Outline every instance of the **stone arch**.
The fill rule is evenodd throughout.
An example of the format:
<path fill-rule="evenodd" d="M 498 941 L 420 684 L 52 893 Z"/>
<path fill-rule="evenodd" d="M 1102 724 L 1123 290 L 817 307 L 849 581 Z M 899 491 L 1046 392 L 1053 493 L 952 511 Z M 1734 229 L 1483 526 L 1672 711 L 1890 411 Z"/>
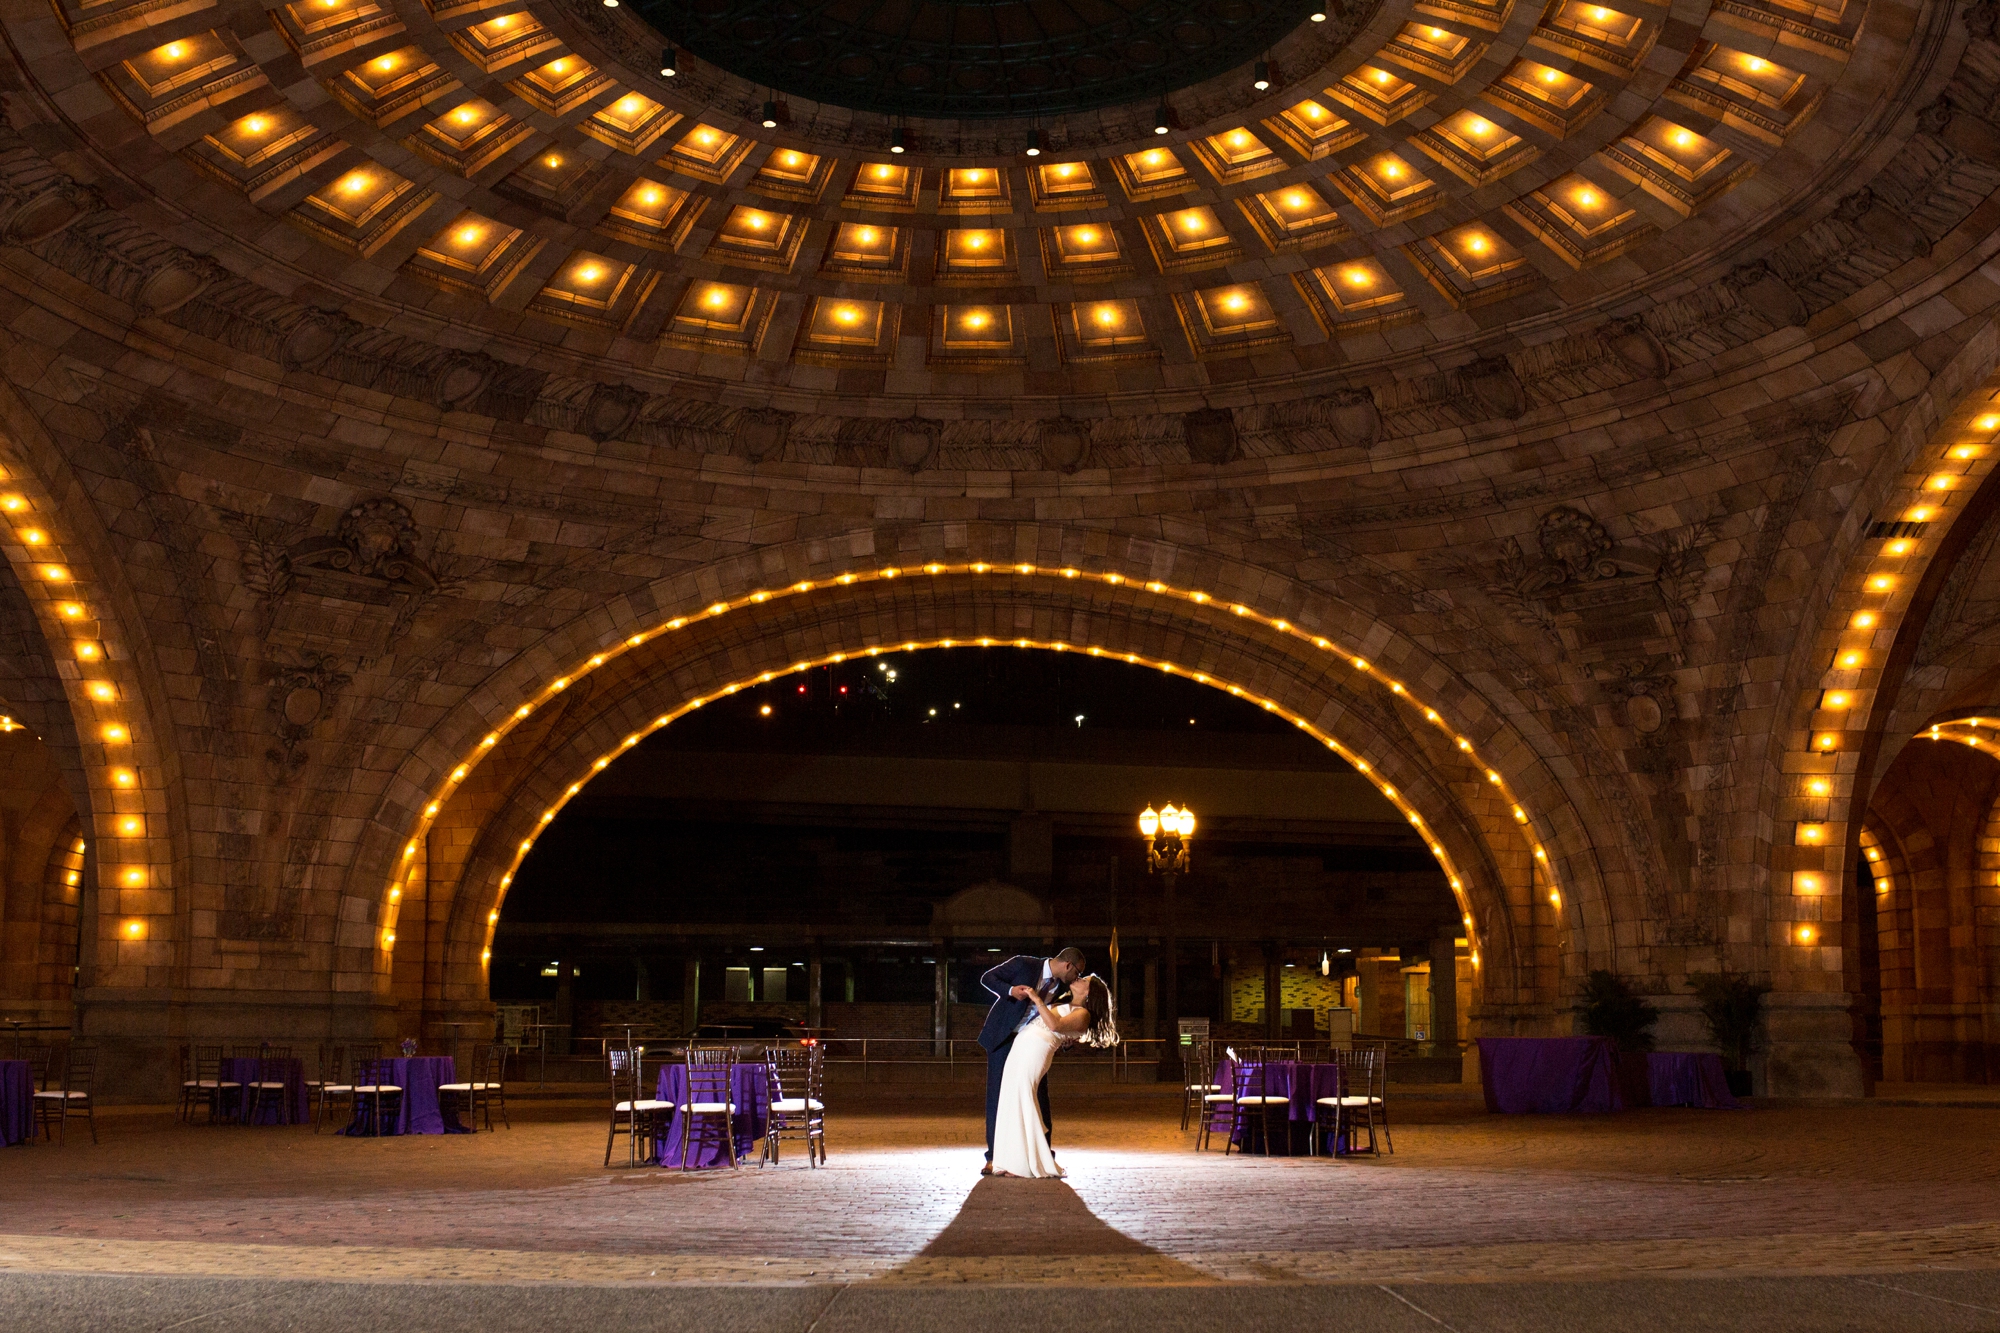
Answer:
<path fill-rule="evenodd" d="M 1537 879 L 1541 865 L 1588 864 L 1587 848 L 1537 841 L 1543 825 L 1565 838 L 1585 824 L 1572 810 L 1529 821 L 1528 798 L 1512 790 L 1537 777 L 1532 755 L 1495 720 L 1454 733 L 1418 680 L 1382 679 L 1377 661 L 1359 669 L 1331 640 L 1262 620 L 1237 603 L 1164 601 L 1169 595 L 1126 581 L 940 570 L 833 583 L 820 598 L 769 599 L 742 609 L 749 614 L 682 619 L 671 636 L 634 649 L 587 678 L 567 679 L 542 701 L 566 711 L 561 728 L 542 729 L 531 707 L 520 731 L 498 737 L 438 808 L 426 836 L 409 840 L 407 863 L 428 862 L 430 884 L 451 883 L 450 904 L 426 901 L 422 968 L 430 1008 L 485 1004 L 482 952 L 513 868 L 557 808 L 623 747 L 721 691 L 866 650 L 987 642 L 1120 656 L 1253 697 L 1360 762 L 1409 812 L 1462 890 L 1484 957 L 1481 971 L 1489 1025 L 1544 1026 L 1552 1015 L 1564 933 L 1599 932 L 1608 948 L 1615 912 L 1589 879 L 1565 896 Z M 459 862 L 441 876 L 440 848 L 461 848 Z M 418 964 L 398 962 L 397 993 L 409 995 L 405 974 Z M 431 933 L 443 920 L 442 944 Z"/>
<path fill-rule="evenodd" d="M 179 765 L 157 670 L 135 590 L 77 476 L 58 446 L 12 386 L 0 383 L 0 514 L 11 530 L 4 548 L 8 569 L 30 609 L 62 693 L 45 701 L 49 733 L 75 748 L 69 766 L 81 789 L 74 793 L 87 845 L 79 917 L 85 985 L 111 990 L 160 988 L 183 982 L 189 962 L 188 905 L 180 888 L 187 857 L 186 817 L 172 797 L 179 790 Z"/>
<path fill-rule="evenodd" d="M 1893 723 L 1900 686 L 1938 590 L 1984 517 L 2000 499 L 1992 461 L 2000 439 L 2000 329 L 1988 322 L 1947 363 L 1875 452 L 1876 463 L 1854 489 L 1854 498 L 1812 592 L 1818 616 L 1801 625 L 1785 667 L 1783 706 L 1771 729 L 1766 769 L 1772 789 L 1769 844 L 1761 859 L 1768 876 L 1753 920 L 1752 968 L 1767 973 L 1774 988 L 1768 1019 L 1771 1083 L 1807 1092 L 1859 1095 L 1864 1079 L 1854 1048 L 1861 1037 L 1851 997 L 1860 990 L 1854 885 L 1863 815 L 1874 783 L 1901 740 Z"/>

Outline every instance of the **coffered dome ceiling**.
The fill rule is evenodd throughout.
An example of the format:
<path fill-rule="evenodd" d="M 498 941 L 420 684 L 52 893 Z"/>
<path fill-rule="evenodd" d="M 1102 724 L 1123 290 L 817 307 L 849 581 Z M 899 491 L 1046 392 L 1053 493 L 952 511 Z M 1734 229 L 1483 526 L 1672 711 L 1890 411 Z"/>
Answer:
<path fill-rule="evenodd" d="M 904 455 L 923 459 L 933 419 L 994 422 L 980 466 L 1033 466 L 1046 457 L 1107 459 L 1169 418 L 1197 462 L 1276 448 L 1351 446 L 1530 410 L 1536 402 L 1655 376 L 1793 323 L 1925 252 L 2000 184 L 1991 165 L 1947 146 L 1938 102 L 1943 19 L 1871 27 L 1871 0 L 1720 0 L 1699 4 L 1390 0 L 1305 22 L 1278 3 L 1137 7 L 1131 23 L 1211 23 L 1218 34 L 1180 74 L 1268 52 L 1279 73 L 1264 92 L 1241 62 L 1172 94 L 1179 129 L 1154 134 L 1153 99 L 1034 120 L 906 120 L 908 152 L 890 152 L 890 119 L 794 96 L 766 129 L 766 87 L 694 57 L 662 77 L 657 9 L 556 0 L 57 0 L 53 11 L 18 10 L 6 32 L 38 87 L 13 113 L 35 144 L 133 219 L 115 238 L 97 222 L 39 240 L 51 263 L 77 274 L 123 246 L 139 308 L 318 375 L 355 376 L 456 409 L 553 415 L 598 438 L 635 433 L 762 456 L 815 433 L 833 458 L 859 422 L 916 422 Z M 696 1 L 690 20 L 742 44 L 745 74 L 810 91 L 840 77 L 864 8 L 777 9 L 797 21 L 776 31 Z M 945 83 L 973 97 L 1091 100 L 1081 57 L 1031 95 L 1026 62 L 989 82 L 869 66 L 882 97 L 842 93 L 845 103 L 918 107 Z M 899 15 L 1084 13 L 1041 0 L 982 8 L 935 3 Z M 1048 151 L 1022 152 L 1038 123 Z"/>

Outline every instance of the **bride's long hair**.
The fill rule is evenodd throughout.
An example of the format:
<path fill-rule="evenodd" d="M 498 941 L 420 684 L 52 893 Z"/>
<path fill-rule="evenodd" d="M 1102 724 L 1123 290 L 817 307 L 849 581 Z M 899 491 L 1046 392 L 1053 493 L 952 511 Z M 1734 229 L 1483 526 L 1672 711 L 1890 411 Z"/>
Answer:
<path fill-rule="evenodd" d="M 1116 1025 L 1116 1006 L 1114 994 L 1101 976 L 1093 973 L 1088 976 L 1090 984 L 1085 994 L 1083 1006 L 1092 1019 L 1091 1025 L 1077 1038 L 1083 1044 L 1096 1047 L 1109 1047 L 1118 1044 L 1120 1038 Z"/>

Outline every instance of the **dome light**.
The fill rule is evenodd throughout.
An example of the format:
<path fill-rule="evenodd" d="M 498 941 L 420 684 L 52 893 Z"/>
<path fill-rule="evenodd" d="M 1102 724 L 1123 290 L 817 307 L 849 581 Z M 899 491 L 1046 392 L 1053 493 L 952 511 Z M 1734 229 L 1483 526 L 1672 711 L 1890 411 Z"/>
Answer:
<path fill-rule="evenodd" d="M 1043 131 L 1036 129 L 1031 132 L 1025 149 L 1025 155 L 1032 157 L 1040 157 L 1046 146 L 1046 136 Z"/>
<path fill-rule="evenodd" d="M 678 75 L 678 51 L 670 46 L 663 49 L 660 68 L 660 76 L 670 78 Z"/>
<path fill-rule="evenodd" d="M 1258 91 L 1264 91 L 1270 88 L 1272 80 L 1272 65 L 1266 61 L 1257 61 L 1254 67 L 1254 76 L 1253 87 Z"/>
<path fill-rule="evenodd" d="M 889 151 L 894 154 L 901 154 L 905 152 L 907 147 L 906 131 L 900 126 L 891 131 Z"/>
<path fill-rule="evenodd" d="M 761 123 L 764 128 L 769 129 L 776 128 L 778 124 L 777 104 L 773 101 L 766 100 L 762 107 Z"/>
<path fill-rule="evenodd" d="M 1172 110 L 1164 100 L 1156 107 L 1154 133 L 1164 135 L 1170 132 L 1172 128 Z"/>

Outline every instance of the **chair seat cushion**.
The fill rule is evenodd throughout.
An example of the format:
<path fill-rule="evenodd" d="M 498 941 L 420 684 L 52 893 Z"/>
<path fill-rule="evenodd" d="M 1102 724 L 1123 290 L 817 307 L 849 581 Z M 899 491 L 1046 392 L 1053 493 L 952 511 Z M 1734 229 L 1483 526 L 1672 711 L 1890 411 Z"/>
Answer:
<path fill-rule="evenodd" d="M 328 1094 L 341 1093 L 351 1093 L 355 1090 L 352 1085 L 334 1084 L 319 1085 L 321 1091 Z"/>
<path fill-rule="evenodd" d="M 1289 1104 L 1290 1097 L 1249 1095 L 1236 1098 L 1237 1105 L 1282 1105 Z"/>
<path fill-rule="evenodd" d="M 634 1112 L 644 1113 L 670 1108 L 670 1103 L 654 1100 L 641 1100 L 636 1102 L 628 1101 L 621 1101 L 616 1103 L 613 1109 L 617 1112 Z"/>
<path fill-rule="evenodd" d="M 403 1089 L 398 1085 L 358 1085 L 351 1090 L 358 1094 L 374 1094 L 399 1093 Z"/>
<path fill-rule="evenodd" d="M 503 1090 L 503 1084 L 498 1082 L 484 1082 L 473 1085 L 481 1090 L 498 1092 Z"/>
<path fill-rule="evenodd" d="M 1217 1084 L 1201 1083 L 1199 1084 L 1189 1084 L 1189 1091 L 1213 1092 L 1221 1090 L 1221 1085 Z"/>
<path fill-rule="evenodd" d="M 89 1096 L 88 1092 L 80 1090 L 71 1090 L 66 1093 L 60 1090 L 47 1090 L 34 1093 L 35 1098 L 40 1099 L 62 1100 L 66 1098 L 71 1099 L 83 1099 Z"/>
<path fill-rule="evenodd" d="M 254 1089 L 281 1090 L 288 1086 L 281 1081 L 255 1081 L 244 1086 Z"/>
<path fill-rule="evenodd" d="M 448 1083 L 439 1085 L 439 1091 L 470 1092 L 474 1086 L 470 1083 Z"/>
<path fill-rule="evenodd" d="M 772 1101 L 770 1109 L 777 1112 L 824 1111 L 824 1104 L 817 1099 L 801 1098 L 785 1098 Z"/>
<path fill-rule="evenodd" d="M 184 1082 L 184 1088 L 202 1088 L 206 1089 L 225 1088 L 237 1088 L 242 1085 L 235 1082 L 211 1080 L 189 1080 Z"/>
<path fill-rule="evenodd" d="M 706 1113 L 715 1114 L 727 1113 L 732 1114 L 736 1113 L 736 1108 L 733 1104 L 722 1102 L 696 1102 L 675 1106 L 676 1110 L 685 1111 L 700 1114 Z"/>
<path fill-rule="evenodd" d="M 1381 1099 L 1377 1097 L 1357 1095 L 1339 1097 L 1338 1104 L 1344 1107 L 1363 1107 L 1381 1104 Z"/>
<path fill-rule="evenodd" d="M 1233 1094 L 1225 1093 L 1214 1093 L 1203 1096 L 1204 1102 L 1217 1103 L 1226 1103 L 1235 1101 Z"/>

